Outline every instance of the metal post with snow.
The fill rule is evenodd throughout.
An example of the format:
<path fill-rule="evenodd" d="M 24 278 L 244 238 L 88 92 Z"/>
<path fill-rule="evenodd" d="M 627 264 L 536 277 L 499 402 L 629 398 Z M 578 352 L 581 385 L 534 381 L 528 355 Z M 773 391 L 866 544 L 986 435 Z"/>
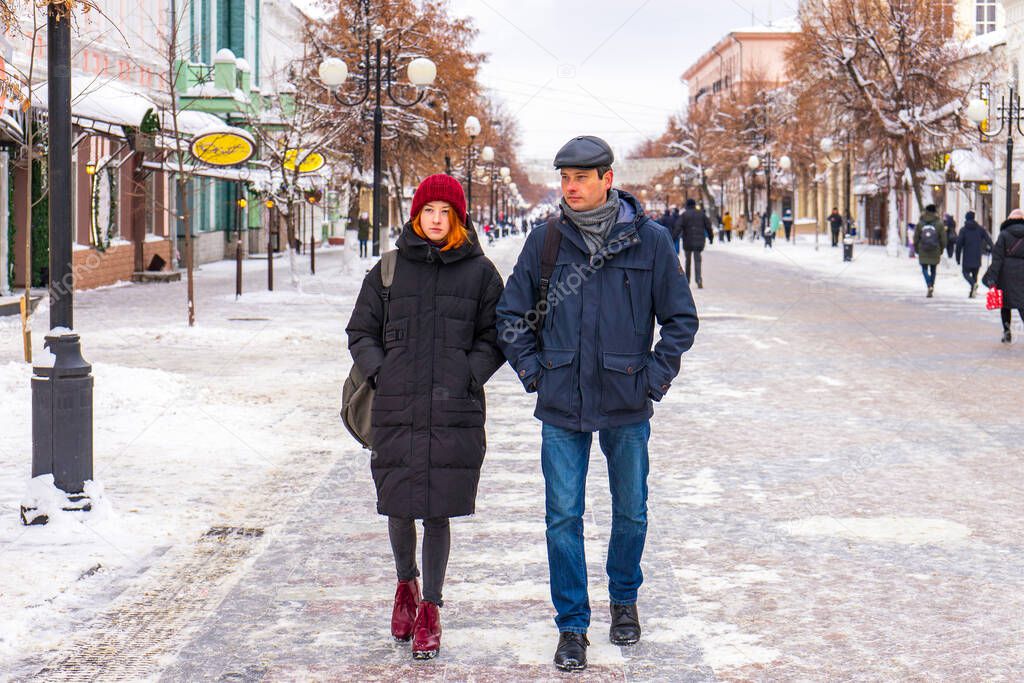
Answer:
<path fill-rule="evenodd" d="M 49 262 L 50 330 L 44 346 L 50 350 L 51 363 L 35 366 L 32 381 L 32 404 L 33 478 L 52 474 L 55 486 L 67 494 L 64 510 L 90 510 L 91 502 L 84 492 L 86 483 L 93 477 L 93 438 L 92 427 L 93 383 L 90 366 L 81 355 L 80 336 L 73 332 L 72 210 L 71 175 L 72 132 L 71 115 L 70 12 L 65 6 L 53 3 L 48 5 L 48 57 L 49 143 L 48 166 L 51 189 L 49 207 Z M 49 517 L 30 505 L 20 507 L 23 524 L 45 524 Z"/>

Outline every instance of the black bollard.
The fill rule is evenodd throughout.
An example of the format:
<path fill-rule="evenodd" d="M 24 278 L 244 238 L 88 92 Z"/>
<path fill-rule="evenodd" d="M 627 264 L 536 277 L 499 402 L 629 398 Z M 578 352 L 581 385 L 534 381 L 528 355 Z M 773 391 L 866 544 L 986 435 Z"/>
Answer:
<path fill-rule="evenodd" d="M 46 335 L 44 348 L 49 348 L 55 359 L 53 366 L 34 366 L 34 375 L 31 380 L 33 408 L 32 413 L 32 478 L 53 473 L 55 486 L 68 494 L 69 505 L 65 510 L 89 511 L 92 503 L 84 493 L 84 483 L 93 478 L 93 408 L 92 404 L 93 382 L 90 364 L 82 357 L 79 334 L 66 333 L 58 336 Z M 21 517 L 24 524 L 44 524 L 48 521 L 45 515 L 34 514 L 34 509 L 21 507 Z"/>

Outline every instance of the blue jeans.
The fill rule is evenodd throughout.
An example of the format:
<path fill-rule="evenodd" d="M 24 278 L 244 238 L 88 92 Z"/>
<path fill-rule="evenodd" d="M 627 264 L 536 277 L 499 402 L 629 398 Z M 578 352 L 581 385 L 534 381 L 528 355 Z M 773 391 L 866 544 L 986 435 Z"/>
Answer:
<path fill-rule="evenodd" d="M 921 264 L 921 267 L 924 278 L 928 287 L 933 287 L 935 283 L 937 269 L 937 265 L 931 265 Z"/>
<path fill-rule="evenodd" d="M 673 244 L 675 251 L 677 255 L 680 253 L 680 239 L 676 238 L 678 239 L 673 239 Z"/>
<path fill-rule="evenodd" d="M 544 424 L 542 432 L 542 468 L 545 480 L 547 543 L 551 597 L 557 613 L 555 620 L 560 632 L 586 633 L 589 627 L 591 612 L 589 602 L 583 528 L 586 480 L 593 434 L 588 432 L 575 432 Z M 651 430 L 649 420 L 638 424 L 600 430 L 599 442 L 607 461 L 612 505 L 612 525 L 606 565 L 611 603 L 635 604 L 643 577 L 640 566 L 647 530 L 647 478 L 649 469 L 648 444 Z"/>

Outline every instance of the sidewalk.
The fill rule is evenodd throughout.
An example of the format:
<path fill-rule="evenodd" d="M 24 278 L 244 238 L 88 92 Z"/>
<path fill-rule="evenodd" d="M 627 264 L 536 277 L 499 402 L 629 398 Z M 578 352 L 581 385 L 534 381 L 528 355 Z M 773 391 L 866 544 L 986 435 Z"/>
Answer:
<path fill-rule="evenodd" d="M 715 246 L 706 254 L 705 289 L 694 292 L 703 321 L 696 345 L 654 419 L 649 531 L 640 601 L 644 638 L 631 649 L 610 646 L 603 564 L 611 520 L 605 463 L 595 445 L 587 491 L 586 536 L 593 613 L 591 667 L 579 680 L 1017 680 L 1024 670 L 1019 641 L 1024 606 L 1019 429 L 987 399 L 1010 400 L 1024 379 L 1024 345 L 1006 347 L 978 332 L 978 321 L 908 293 L 893 296 L 869 286 L 832 286 L 833 276 L 742 245 Z M 123 425 L 133 403 L 107 407 L 96 424 L 119 424 L 97 450 L 98 463 L 119 446 L 126 456 L 102 470 L 104 485 L 130 545 L 117 551 L 88 531 L 49 546 L 33 534 L 0 549 L 22 571 L 1 579 L 5 605 L 14 590 L 13 623 L 24 625 L 0 656 L 0 669 L 17 679 L 431 681 L 560 680 L 550 662 L 556 639 L 548 593 L 538 423 L 532 417 L 532 401 L 506 366 L 488 386 L 488 446 L 475 517 L 456 519 L 442 617 L 444 632 L 439 659 L 417 664 L 387 633 L 394 579 L 385 521 L 376 514 L 366 455 L 344 433 L 336 419 L 337 392 L 348 365 L 342 332 L 360 269 L 343 274 L 336 255 L 327 257 L 319 282 L 304 278 L 304 293 L 259 294 L 235 304 L 229 274 L 213 269 L 201 273 L 200 333 L 165 322 L 181 314 L 182 302 L 160 303 L 177 286 L 114 288 L 83 302 L 87 359 L 110 362 L 96 381 L 106 391 L 142 378 L 150 355 L 182 386 L 174 395 L 175 420 L 160 416 L 139 438 Z M 16 413 L 28 404 L 24 379 L 4 365 L 4 408 Z M 506 277 L 523 241 L 510 237 L 487 250 Z M 3 434 L 5 474 L 25 461 L 24 441 Z M 64 569 L 56 556 L 76 558 L 92 553 L 103 567 L 78 579 L 85 558 Z M 126 355 L 122 336 L 155 346 L 159 354 Z M 115 361 L 127 381 L 109 383 Z M 8 510 L 10 479 L 0 481 Z M 209 443 L 189 431 L 220 435 Z"/>

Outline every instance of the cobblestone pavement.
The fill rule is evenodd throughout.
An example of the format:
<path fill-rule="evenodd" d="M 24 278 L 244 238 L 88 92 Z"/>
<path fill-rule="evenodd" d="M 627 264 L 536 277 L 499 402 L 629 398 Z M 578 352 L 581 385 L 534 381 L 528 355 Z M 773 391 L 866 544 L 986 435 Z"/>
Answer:
<path fill-rule="evenodd" d="M 670 395 L 658 408 L 653 432 L 649 535 L 640 605 L 645 638 L 632 649 L 608 644 L 603 564 L 610 523 L 610 502 L 603 459 L 595 448 L 588 484 L 586 530 L 593 610 L 591 667 L 579 680 L 931 681 L 1024 679 L 1024 456 L 1019 429 L 1024 344 L 1000 345 L 994 316 L 953 311 L 918 297 L 846 286 L 838 279 L 716 250 L 705 255 L 706 289 L 695 293 L 702 315 L 701 332 Z M 395 584 L 384 520 L 376 515 L 366 455 L 348 446 L 308 497 L 290 500 L 273 519 L 258 520 L 263 536 L 245 538 L 251 556 L 227 579 L 210 578 L 216 599 L 199 603 L 176 632 L 160 631 L 161 615 L 150 616 L 167 649 L 149 671 L 164 680 L 500 681 L 564 679 L 550 664 L 556 637 L 548 595 L 538 425 L 514 375 L 505 367 L 488 386 L 489 449 L 474 517 L 455 520 L 443 620 L 442 652 L 436 661 L 412 663 L 408 646 L 389 639 L 390 602 Z M 79 649 L 99 648 L 117 620 L 106 614 L 85 631 Z M 144 582 L 111 605 L 114 612 L 156 586 Z M 506 275 L 515 252 L 511 243 L 495 250 L 495 260 Z M 216 575 L 189 562 L 173 582 Z M 324 409 L 334 410 L 337 386 L 323 388 Z"/>

